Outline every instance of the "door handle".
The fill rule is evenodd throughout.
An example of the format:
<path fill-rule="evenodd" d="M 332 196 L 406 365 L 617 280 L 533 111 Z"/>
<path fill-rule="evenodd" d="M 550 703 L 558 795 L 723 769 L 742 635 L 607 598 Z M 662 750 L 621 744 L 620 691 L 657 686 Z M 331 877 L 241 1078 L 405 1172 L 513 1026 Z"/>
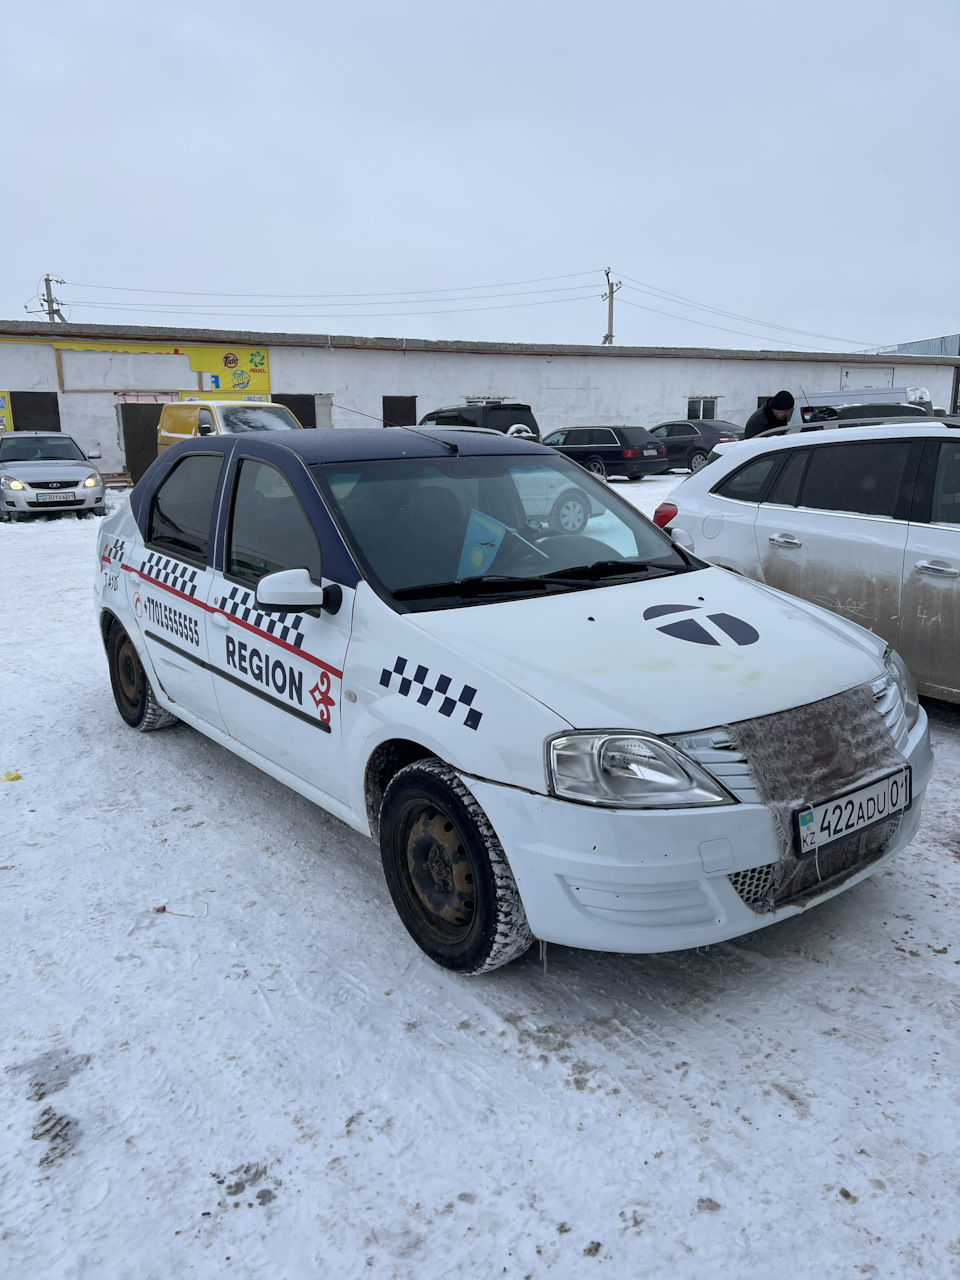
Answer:
<path fill-rule="evenodd" d="M 226 615 L 221 612 L 213 612 L 212 619 L 213 624 L 225 630 L 229 630 L 229 621 Z"/>
<path fill-rule="evenodd" d="M 774 535 L 769 537 L 768 541 L 772 544 L 783 547 L 796 549 L 801 547 L 802 543 L 796 539 L 791 535 Z"/>
<path fill-rule="evenodd" d="M 960 570 L 953 568 L 946 564 L 934 561 L 920 561 L 915 563 L 915 568 L 920 572 L 936 576 L 954 578 L 960 576 Z"/>

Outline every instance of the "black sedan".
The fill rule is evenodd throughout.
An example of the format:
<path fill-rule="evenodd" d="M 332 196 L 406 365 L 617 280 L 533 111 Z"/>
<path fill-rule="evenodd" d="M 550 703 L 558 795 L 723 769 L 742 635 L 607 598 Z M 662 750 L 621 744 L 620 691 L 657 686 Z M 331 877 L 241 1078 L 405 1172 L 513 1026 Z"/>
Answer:
<path fill-rule="evenodd" d="M 645 428 L 629 426 L 572 427 L 555 431 L 544 437 L 543 443 L 554 448 L 598 476 L 624 476 L 628 478 L 665 473 L 670 467 L 667 447 Z"/>
<path fill-rule="evenodd" d="M 688 469 L 694 473 L 705 465 L 711 451 L 716 444 L 738 441 L 744 439 L 744 427 L 722 420 L 681 420 L 666 422 L 650 429 L 650 433 L 656 440 L 666 445 L 669 469 Z"/>

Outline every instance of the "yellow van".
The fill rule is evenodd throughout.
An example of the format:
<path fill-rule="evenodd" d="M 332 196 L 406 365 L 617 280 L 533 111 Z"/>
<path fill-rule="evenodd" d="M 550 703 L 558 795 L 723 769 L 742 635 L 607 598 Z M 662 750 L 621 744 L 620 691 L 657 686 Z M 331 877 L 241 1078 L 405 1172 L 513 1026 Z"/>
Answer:
<path fill-rule="evenodd" d="M 181 440 L 211 434 L 237 434 L 251 432 L 302 429 L 301 425 L 289 409 L 282 405 L 268 402 L 228 401 L 202 401 L 204 402 L 172 403 L 163 405 L 158 427 L 157 445 L 158 453 Z"/>

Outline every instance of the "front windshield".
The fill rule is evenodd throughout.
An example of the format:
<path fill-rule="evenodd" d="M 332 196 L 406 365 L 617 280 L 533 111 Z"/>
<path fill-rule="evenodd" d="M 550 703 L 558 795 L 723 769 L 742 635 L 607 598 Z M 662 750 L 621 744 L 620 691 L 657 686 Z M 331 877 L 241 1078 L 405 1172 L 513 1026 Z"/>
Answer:
<path fill-rule="evenodd" d="M 83 461 L 84 455 L 74 441 L 69 437 L 52 438 L 22 437 L 13 436 L 0 440 L 0 462 L 7 463 L 30 461 L 64 460 Z"/>
<path fill-rule="evenodd" d="M 296 429 L 300 429 L 300 425 L 287 408 L 277 404 L 256 404 L 245 403 L 234 406 L 219 406 L 219 413 L 224 433 L 235 434 L 251 432 Z"/>
<path fill-rule="evenodd" d="M 637 512 L 565 458 L 516 455 L 488 457 L 449 455 L 433 459 L 384 460 L 315 466 L 311 469 L 369 575 L 384 589 L 413 608 L 435 608 L 498 595 L 527 595 L 607 584 L 641 576 L 685 571 L 691 564 L 660 531 L 642 519 Z"/>

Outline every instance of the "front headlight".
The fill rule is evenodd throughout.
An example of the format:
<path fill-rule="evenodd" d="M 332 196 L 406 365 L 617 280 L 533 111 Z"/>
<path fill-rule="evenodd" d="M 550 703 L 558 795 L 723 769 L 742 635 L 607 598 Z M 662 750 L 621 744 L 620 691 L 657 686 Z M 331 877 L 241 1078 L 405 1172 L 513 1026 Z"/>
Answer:
<path fill-rule="evenodd" d="M 918 720 L 919 714 L 919 701 L 915 683 L 908 669 L 899 654 L 893 648 L 887 648 L 884 658 L 886 669 L 897 685 L 899 690 L 908 727 L 912 729 Z"/>
<path fill-rule="evenodd" d="M 17 490 L 24 490 L 24 484 L 15 478 L 5 475 L 0 475 L 0 489 Z"/>
<path fill-rule="evenodd" d="M 101 482 L 101 477 L 95 473 L 88 476 L 83 482 L 82 487 L 87 488 L 92 488 Z"/>
<path fill-rule="evenodd" d="M 664 741 L 645 733 L 617 733 L 608 731 L 569 733 L 549 740 L 547 758 L 550 791 L 558 797 L 595 805 L 630 808 L 664 808 L 706 806 L 736 803 L 735 798 L 698 764 Z"/>

